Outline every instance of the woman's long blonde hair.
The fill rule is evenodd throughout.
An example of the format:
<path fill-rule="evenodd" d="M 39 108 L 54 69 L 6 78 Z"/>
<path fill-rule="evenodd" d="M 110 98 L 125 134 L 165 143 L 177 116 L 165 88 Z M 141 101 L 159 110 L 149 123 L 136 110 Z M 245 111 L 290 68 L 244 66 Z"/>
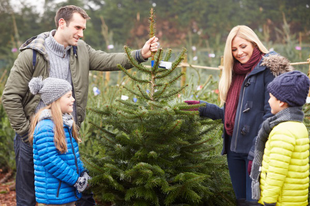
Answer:
<path fill-rule="evenodd" d="M 51 110 L 52 120 L 54 123 L 54 140 L 55 146 L 61 153 L 65 153 L 67 150 L 67 145 L 64 131 L 62 115 L 61 108 L 60 109 L 59 99 L 47 106 L 41 109 L 35 114 L 31 120 L 29 137 L 29 141 L 32 145 L 33 143 L 33 137 L 35 128 L 39 120 L 39 118 L 41 114 L 44 109 L 49 109 Z M 72 134 L 76 141 L 79 142 L 81 141 L 78 137 L 77 127 L 76 127 L 75 123 L 73 123 L 72 128 Z"/>
<path fill-rule="evenodd" d="M 252 29 L 247 26 L 243 25 L 238 25 L 233 28 L 230 32 L 227 38 L 225 47 L 224 51 L 223 64 L 223 68 L 221 77 L 219 83 L 219 90 L 220 94 L 221 104 L 224 104 L 226 101 L 227 94 L 230 87 L 232 81 L 232 77 L 234 62 L 234 58 L 232 54 L 232 43 L 233 39 L 237 36 L 246 40 L 250 42 L 258 48 L 261 52 L 265 54 L 269 52 L 259 39 L 258 37 Z"/>

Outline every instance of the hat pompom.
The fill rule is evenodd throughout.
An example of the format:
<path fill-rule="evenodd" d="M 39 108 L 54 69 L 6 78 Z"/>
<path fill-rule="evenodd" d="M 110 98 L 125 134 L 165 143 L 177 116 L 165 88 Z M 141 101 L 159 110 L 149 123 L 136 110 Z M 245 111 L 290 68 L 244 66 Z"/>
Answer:
<path fill-rule="evenodd" d="M 36 78 L 32 78 L 28 85 L 31 93 L 35 95 L 39 93 L 39 92 L 43 86 L 43 84 L 42 77 L 34 77 Z"/>

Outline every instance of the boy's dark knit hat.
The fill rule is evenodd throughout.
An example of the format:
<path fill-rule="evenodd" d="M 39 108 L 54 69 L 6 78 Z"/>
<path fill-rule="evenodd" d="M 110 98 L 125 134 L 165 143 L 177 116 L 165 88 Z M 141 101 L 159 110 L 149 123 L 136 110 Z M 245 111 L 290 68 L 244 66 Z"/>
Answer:
<path fill-rule="evenodd" d="M 35 95 L 40 93 L 42 101 L 46 105 L 48 105 L 55 101 L 61 97 L 68 92 L 72 90 L 72 87 L 68 81 L 61 79 L 49 77 L 45 79 L 42 82 L 42 77 L 35 77 L 34 79 L 33 77 L 29 83 L 29 88 L 31 93 Z"/>
<path fill-rule="evenodd" d="M 303 106 L 306 102 L 307 97 L 309 90 L 310 82 L 308 77 L 303 73 L 299 71 L 295 70 L 295 71 L 288 72 L 280 75 L 276 77 L 273 81 L 269 83 L 267 87 L 267 91 L 277 98 L 279 100 L 288 103 L 288 105 L 292 107 L 297 106 Z"/>

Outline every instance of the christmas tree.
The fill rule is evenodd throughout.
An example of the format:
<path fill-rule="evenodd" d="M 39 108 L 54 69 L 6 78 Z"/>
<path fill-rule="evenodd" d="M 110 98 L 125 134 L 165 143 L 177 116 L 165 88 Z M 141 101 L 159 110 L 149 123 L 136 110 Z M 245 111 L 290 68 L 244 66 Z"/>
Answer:
<path fill-rule="evenodd" d="M 222 126 L 219 122 L 208 119 L 201 119 L 196 109 L 204 104 L 190 106 L 183 102 L 178 96 L 187 86 L 179 87 L 177 83 L 183 73 L 177 74 L 177 67 L 184 57 L 186 50 L 184 49 L 173 62 L 169 62 L 172 53 L 171 49 L 165 52 L 161 49 L 152 57 L 152 66 L 147 66 L 140 64 L 132 57 L 130 48 L 125 46 L 125 52 L 137 72 L 128 71 L 119 65 L 119 67 L 131 81 L 122 86 L 120 98 L 109 104 L 105 104 L 99 109 L 91 109 L 94 114 L 100 116 L 101 122 L 90 122 L 97 130 L 100 137 L 97 141 L 103 150 L 98 153 L 105 154 L 100 157 L 89 155 L 84 158 L 84 162 L 92 177 L 91 188 L 99 202 L 109 202 L 113 205 L 128 206 L 137 205 L 141 206 L 160 205 L 228 205 L 230 198 L 224 195 L 231 191 L 224 183 L 227 179 L 227 175 L 223 177 L 222 170 L 226 171 L 226 166 L 216 149 Z M 150 23 L 150 36 L 154 36 L 154 14 L 151 8 Z"/>

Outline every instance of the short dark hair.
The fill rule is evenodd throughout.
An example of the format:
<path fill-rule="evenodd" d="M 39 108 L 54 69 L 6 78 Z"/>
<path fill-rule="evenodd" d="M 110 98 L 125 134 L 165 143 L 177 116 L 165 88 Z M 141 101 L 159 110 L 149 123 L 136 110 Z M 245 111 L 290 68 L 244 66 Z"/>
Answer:
<path fill-rule="evenodd" d="M 58 28 L 59 24 L 59 19 L 63 18 L 66 22 L 66 23 L 70 23 L 70 21 L 73 15 L 73 13 L 79 13 L 84 19 L 89 20 L 90 18 L 86 12 L 81 8 L 73 5 L 69 5 L 62 7 L 56 12 L 55 21 L 56 28 Z"/>

